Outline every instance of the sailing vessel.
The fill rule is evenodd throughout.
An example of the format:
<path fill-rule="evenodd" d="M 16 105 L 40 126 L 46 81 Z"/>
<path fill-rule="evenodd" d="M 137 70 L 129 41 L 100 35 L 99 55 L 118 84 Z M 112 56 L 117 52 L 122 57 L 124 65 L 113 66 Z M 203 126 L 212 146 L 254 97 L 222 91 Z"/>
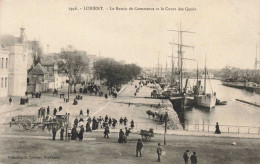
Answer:
<path fill-rule="evenodd" d="M 216 93 L 214 92 L 207 93 L 206 87 L 207 75 L 206 60 L 205 60 L 204 81 L 204 90 L 203 87 L 201 85 L 201 81 L 198 80 L 198 67 L 197 70 L 197 84 L 195 88 L 195 92 L 194 99 L 195 105 L 199 107 L 202 107 L 210 109 L 215 107 L 216 103 Z"/>
<path fill-rule="evenodd" d="M 193 46 L 185 45 L 182 44 L 182 33 L 193 33 L 195 32 L 183 31 L 181 28 L 181 24 L 179 30 L 169 30 L 172 31 L 178 32 L 179 36 L 179 38 L 178 43 L 170 43 L 178 46 L 178 80 L 174 80 L 173 75 L 174 71 L 173 52 L 173 48 L 172 51 L 172 65 L 171 82 L 171 86 L 173 86 L 173 89 L 171 90 L 176 91 L 171 93 L 169 98 L 171 102 L 173 105 L 174 109 L 183 111 L 182 110 L 186 107 L 192 107 L 193 105 L 193 95 L 191 96 L 189 92 L 188 94 L 187 87 L 188 83 L 188 79 L 186 79 L 185 87 L 183 87 L 183 60 L 194 60 L 192 59 L 183 58 L 183 53 L 182 49 L 183 47 L 194 48 Z"/>

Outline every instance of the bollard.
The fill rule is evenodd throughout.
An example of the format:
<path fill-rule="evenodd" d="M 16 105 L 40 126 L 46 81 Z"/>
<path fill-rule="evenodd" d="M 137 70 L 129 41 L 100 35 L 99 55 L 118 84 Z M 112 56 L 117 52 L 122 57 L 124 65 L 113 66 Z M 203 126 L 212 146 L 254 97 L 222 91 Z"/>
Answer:
<path fill-rule="evenodd" d="M 208 125 L 208 133 L 209 131 L 209 123 Z"/>
<path fill-rule="evenodd" d="M 248 134 L 249 134 L 250 128 L 249 126 L 248 130 Z"/>
<path fill-rule="evenodd" d="M 229 132 L 229 125 L 228 127 L 228 134 Z"/>
<path fill-rule="evenodd" d="M 239 131 L 240 127 L 238 127 L 238 133 L 239 135 Z"/>

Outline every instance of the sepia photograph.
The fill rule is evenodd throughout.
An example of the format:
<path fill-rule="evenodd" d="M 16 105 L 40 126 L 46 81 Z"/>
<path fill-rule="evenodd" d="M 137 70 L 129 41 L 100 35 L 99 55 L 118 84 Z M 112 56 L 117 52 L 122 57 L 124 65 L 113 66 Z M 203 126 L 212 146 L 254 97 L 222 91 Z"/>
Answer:
<path fill-rule="evenodd" d="M 82 0 L 0 0 L 0 164 L 148 164 L 155 163 L 178 164 L 260 164 L 260 0 Z"/>

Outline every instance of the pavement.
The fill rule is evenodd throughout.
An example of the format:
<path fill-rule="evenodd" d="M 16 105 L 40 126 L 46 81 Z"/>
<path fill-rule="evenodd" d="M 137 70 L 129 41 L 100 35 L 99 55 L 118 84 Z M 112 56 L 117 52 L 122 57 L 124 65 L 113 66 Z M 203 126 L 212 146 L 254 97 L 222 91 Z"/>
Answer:
<path fill-rule="evenodd" d="M 57 136 L 57 140 L 53 141 L 51 139 L 39 137 L 29 138 L 25 136 L 15 137 L 0 137 L 0 163 L 20 163 L 24 164 L 33 163 L 69 164 L 71 163 L 94 164 L 98 163 L 111 164 L 117 163 L 132 164 L 144 164 L 157 163 L 157 155 L 156 153 L 157 143 L 161 143 L 163 151 L 161 158 L 161 163 L 167 163 L 179 164 L 184 162 L 182 156 L 184 151 L 190 150 L 190 154 L 196 151 L 199 164 L 255 164 L 260 162 L 259 154 L 260 152 L 260 140 L 241 138 L 200 137 L 194 136 L 184 136 L 166 135 L 166 145 L 164 145 L 164 136 L 160 134 L 155 135 L 150 142 L 143 142 L 142 157 L 135 157 L 136 140 L 141 136 L 137 134 L 131 134 L 128 138 L 128 142 L 124 144 L 117 143 L 118 133 L 112 133 L 109 135 L 109 139 L 104 138 L 102 132 L 92 132 L 87 134 L 82 141 L 65 140 L 61 141 Z"/>

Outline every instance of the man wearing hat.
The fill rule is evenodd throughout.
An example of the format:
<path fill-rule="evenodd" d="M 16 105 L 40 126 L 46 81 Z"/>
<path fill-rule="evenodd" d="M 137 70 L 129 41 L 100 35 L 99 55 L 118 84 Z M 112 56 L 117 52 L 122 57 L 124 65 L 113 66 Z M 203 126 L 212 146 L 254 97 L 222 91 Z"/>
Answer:
<path fill-rule="evenodd" d="M 193 152 L 193 155 L 191 155 L 190 160 L 191 160 L 191 164 L 197 164 L 197 161 L 196 152 Z"/>
<path fill-rule="evenodd" d="M 186 152 L 184 152 L 183 156 L 185 164 L 188 164 L 189 154 L 189 150 L 186 150 Z"/>
<path fill-rule="evenodd" d="M 162 147 L 161 149 L 160 143 L 158 143 L 157 152 L 158 158 L 158 162 L 160 162 L 160 158 L 162 151 Z"/>
<path fill-rule="evenodd" d="M 136 147 L 136 157 L 138 157 L 138 153 L 140 153 L 140 158 L 141 156 L 141 150 L 143 146 L 141 139 L 138 139 L 138 141 Z"/>
<path fill-rule="evenodd" d="M 124 141 L 124 131 L 123 133 L 122 129 L 120 129 L 118 142 L 121 143 L 125 142 Z"/>

